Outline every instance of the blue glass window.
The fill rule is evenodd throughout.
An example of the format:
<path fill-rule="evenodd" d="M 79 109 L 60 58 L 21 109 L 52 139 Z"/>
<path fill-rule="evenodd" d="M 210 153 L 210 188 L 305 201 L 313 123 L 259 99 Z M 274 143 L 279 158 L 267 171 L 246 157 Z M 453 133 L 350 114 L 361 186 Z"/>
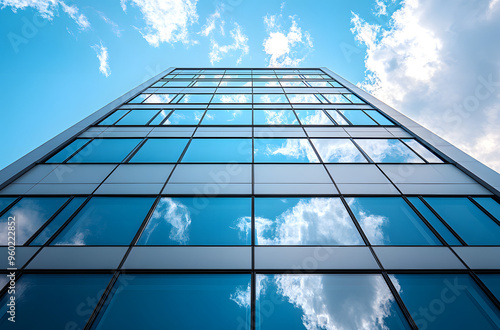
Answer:
<path fill-rule="evenodd" d="M 55 239 L 50 245 L 129 245 L 147 214 L 155 198 L 131 197 L 93 197 L 80 211 Z"/>
<path fill-rule="evenodd" d="M 152 329 L 161 328 L 166 326 L 170 329 L 250 329 L 250 275 L 242 274 L 150 274 L 140 274 L 136 275 L 121 275 L 117 282 L 115 293 L 110 297 L 105 309 L 98 318 L 95 329 Z M 137 312 L 137 302 L 141 302 L 141 312 Z"/>
<path fill-rule="evenodd" d="M 351 123 L 353 125 L 377 125 L 377 123 L 363 112 L 364 111 L 358 110 L 339 110 Z"/>
<path fill-rule="evenodd" d="M 322 103 L 321 99 L 319 97 L 320 94 L 287 94 L 290 103 L 294 103 L 298 104 L 303 103 L 314 103 L 312 104 Z"/>
<path fill-rule="evenodd" d="M 337 110 L 327 110 L 328 114 L 333 118 L 338 125 L 349 125 L 349 124 L 342 115 L 339 114 Z"/>
<path fill-rule="evenodd" d="M 170 110 L 161 110 L 158 114 L 149 124 L 150 125 L 160 125 L 163 121 L 171 112 Z"/>
<path fill-rule="evenodd" d="M 478 197 L 473 199 L 478 203 L 492 215 L 498 220 L 500 220 L 500 204 L 493 199 L 489 197 Z"/>
<path fill-rule="evenodd" d="M 80 206 L 84 202 L 86 198 L 82 197 L 74 197 L 71 201 L 47 226 L 43 229 L 29 245 L 43 245 L 68 219 Z"/>
<path fill-rule="evenodd" d="M 278 162 L 293 163 L 318 163 L 319 160 L 311 145 L 307 139 L 255 139 L 254 154 L 254 162 L 269 162 L 274 163 Z"/>
<path fill-rule="evenodd" d="M 85 275 L 75 274 L 25 274 L 16 282 L 16 323 L 8 322 L 7 305 L 10 295 L 5 295 L 1 301 L 0 314 L 0 329 L 37 329 L 42 330 L 65 329 L 83 329 L 94 308 L 111 278 L 111 274 L 89 274 Z"/>
<path fill-rule="evenodd" d="M 16 200 L 16 198 L 8 197 L 0 197 L 0 212 L 1 212 L 9 205 Z"/>
<path fill-rule="evenodd" d="M 156 208 L 139 240 L 138 245 L 248 245 L 252 242 L 250 237 L 251 222 L 251 198 L 204 198 L 162 198 Z"/>
<path fill-rule="evenodd" d="M 429 150 L 418 142 L 417 140 L 413 139 L 403 139 L 402 141 L 406 144 L 422 157 L 427 161 L 430 163 L 442 163 L 442 160 L 440 159 Z"/>
<path fill-rule="evenodd" d="M 125 158 L 139 143 L 142 139 L 94 139 L 75 155 L 68 160 L 68 163 L 121 163 Z"/>
<path fill-rule="evenodd" d="M 350 139 L 312 139 L 311 141 L 322 158 L 323 162 L 328 163 L 366 163 L 368 162 L 359 150 L 352 142 Z"/>
<path fill-rule="evenodd" d="M 295 110 L 296 113 L 302 125 L 334 125 L 334 124 L 323 111 L 324 110 Z"/>
<path fill-rule="evenodd" d="M 353 94 L 343 94 L 345 97 L 353 103 L 365 103 L 365 102 L 355 95 Z"/>
<path fill-rule="evenodd" d="M 430 230 L 413 211 L 407 203 L 401 197 L 357 197 L 355 198 L 345 198 L 348 204 L 358 221 L 371 244 L 376 245 L 442 245 Z"/>
<path fill-rule="evenodd" d="M 197 125 L 204 114 L 205 110 L 175 110 L 167 119 L 162 125 Z"/>
<path fill-rule="evenodd" d="M 185 81 L 176 81 L 170 80 L 172 81 L 168 81 L 163 87 L 186 87 L 190 85 L 192 81 L 189 80 Z"/>
<path fill-rule="evenodd" d="M 451 233 L 448 229 L 421 200 L 417 197 L 409 197 L 408 199 L 422 215 L 432 226 L 446 241 L 450 245 L 461 245 L 460 241 Z"/>
<path fill-rule="evenodd" d="M 339 198 L 255 198 L 255 238 L 256 244 L 263 245 L 364 245 L 363 241 L 346 209 Z"/>
<path fill-rule="evenodd" d="M 182 162 L 205 162 L 210 163 L 217 162 L 228 163 L 237 162 L 248 163 L 252 161 L 252 156 L 251 152 L 252 148 L 252 139 L 193 139 L 189 145 L 185 154 L 182 159 Z"/>
<path fill-rule="evenodd" d="M 345 97 L 341 94 L 322 94 L 330 103 L 345 104 L 350 104 L 351 102 Z"/>
<path fill-rule="evenodd" d="M 171 138 L 167 139 L 148 139 L 141 147 L 129 162 L 132 163 L 138 162 L 155 163 L 173 163 L 177 162 L 185 147 L 189 139 L 180 139 Z"/>
<path fill-rule="evenodd" d="M 217 87 L 219 84 L 219 80 L 215 81 L 207 81 L 199 80 L 195 83 L 194 87 Z"/>
<path fill-rule="evenodd" d="M 212 98 L 212 95 L 214 94 L 184 94 L 184 95 L 180 101 L 180 103 L 209 103 Z"/>
<path fill-rule="evenodd" d="M 128 102 L 131 103 L 136 104 L 141 103 L 148 98 L 151 94 L 141 94 L 139 95 L 130 101 Z"/>
<path fill-rule="evenodd" d="M 116 125 L 146 125 L 151 119 L 155 115 L 158 113 L 158 110 L 133 110 L 130 112 L 116 123 Z"/>
<path fill-rule="evenodd" d="M 490 218 L 466 198 L 454 197 L 447 198 L 435 197 L 424 198 L 430 205 L 453 229 L 468 245 L 500 245 L 500 227 Z"/>
<path fill-rule="evenodd" d="M 0 241 L 0 245 L 8 245 L 8 221 L 9 217 L 14 217 L 16 226 L 15 235 L 15 239 L 16 245 L 23 245 L 48 219 L 66 202 L 68 198 L 62 197 L 27 197 L 23 198 L 13 206 L 4 214 L 0 220 Z"/>
<path fill-rule="evenodd" d="M 99 125 L 112 125 L 129 111 L 130 110 L 126 110 L 120 109 L 122 110 L 117 110 L 113 113 L 100 122 Z"/>
<path fill-rule="evenodd" d="M 211 102 L 212 103 L 251 103 L 252 99 L 252 95 L 250 94 L 215 94 Z"/>
<path fill-rule="evenodd" d="M 226 80 L 222 80 L 220 83 L 219 87 L 252 87 L 252 82 L 250 81 L 237 81 L 239 80 L 234 81 Z"/>
<path fill-rule="evenodd" d="M 282 81 L 281 84 L 284 87 L 310 87 L 306 85 L 305 86 L 304 82 L 300 81 Z"/>
<path fill-rule="evenodd" d="M 390 276 L 395 287 L 399 288 L 399 293 L 403 301 L 413 318 L 417 326 L 421 329 L 500 329 L 500 313 L 482 291 L 467 274 L 399 274 Z"/>
<path fill-rule="evenodd" d="M 90 141 L 90 139 L 77 139 L 56 154 L 48 160 L 47 159 L 46 163 L 61 163 L 63 162 L 74 153 L 84 145 Z"/>
<path fill-rule="evenodd" d="M 254 94 L 253 97 L 253 102 L 256 103 L 289 103 L 287 97 L 283 94 Z M 272 83 L 270 82 L 266 82 L 265 81 L 264 86 L 269 86 L 267 85 Z M 254 86 L 258 85 L 258 83 L 254 81 Z M 276 82 L 277 86 L 279 86 L 280 85 Z"/>
<path fill-rule="evenodd" d="M 394 123 L 393 123 L 383 115 L 381 114 L 376 110 L 364 110 L 367 114 L 379 124 L 382 125 L 394 125 Z"/>
<path fill-rule="evenodd" d="M 208 110 L 203 119 L 201 124 L 204 125 L 252 125 L 252 110 Z"/>
<path fill-rule="evenodd" d="M 400 141 L 396 139 L 355 139 L 355 141 L 375 163 L 425 163 L 422 159 L 410 149 Z"/>
<path fill-rule="evenodd" d="M 495 296 L 499 301 L 500 299 L 500 274 L 477 274 L 480 279 L 486 286 Z"/>
<path fill-rule="evenodd" d="M 147 103 L 162 104 L 170 103 L 176 96 L 176 94 L 151 94 L 148 98 L 143 101 L 143 103 Z"/>
<path fill-rule="evenodd" d="M 257 125 L 298 125 L 298 121 L 293 111 L 291 110 L 254 110 L 254 124 Z"/>
<path fill-rule="evenodd" d="M 262 330 L 273 329 L 410 329 L 396 301 L 382 276 L 373 274 L 330 274 L 296 275 L 289 274 L 277 275 L 262 275 L 258 274 L 256 281 L 258 283 L 256 295 L 256 329 Z"/>

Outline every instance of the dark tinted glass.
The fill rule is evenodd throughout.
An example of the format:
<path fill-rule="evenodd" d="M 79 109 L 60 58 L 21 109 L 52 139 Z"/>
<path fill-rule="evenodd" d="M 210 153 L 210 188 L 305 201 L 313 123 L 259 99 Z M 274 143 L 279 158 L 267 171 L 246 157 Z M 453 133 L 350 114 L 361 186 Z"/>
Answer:
<path fill-rule="evenodd" d="M 148 139 L 140 148 L 130 160 L 129 163 L 139 162 L 154 163 L 171 162 L 176 163 L 183 151 L 189 139 Z"/>
<path fill-rule="evenodd" d="M 124 160 L 125 157 L 138 145 L 141 140 L 139 139 L 127 139 L 94 139 L 67 162 L 72 163 L 118 163 Z"/>

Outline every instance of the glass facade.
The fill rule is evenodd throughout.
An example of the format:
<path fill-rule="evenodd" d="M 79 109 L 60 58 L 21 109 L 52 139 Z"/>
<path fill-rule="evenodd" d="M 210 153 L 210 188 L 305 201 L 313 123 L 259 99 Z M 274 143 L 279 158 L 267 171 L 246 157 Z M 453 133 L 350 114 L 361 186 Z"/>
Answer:
<path fill-rule="evenodd" d="M 78 329 L 441 329 L 445 328 L 500 329 L 500 194 L 476 179 L 435 146 L 402 124 L 403 118 L 327 69 L 200 69 L 174 68 L 127 94 L 122 105 L 96 113 L 54 149 L 44 149 L 43 155 L 0 187 L 0 248 L 5 251 L 4 267 L 0 270 L 1 328 Z M 9 321 L 10 277 L 12 270 L 16 275 L 16 324 Z"/>

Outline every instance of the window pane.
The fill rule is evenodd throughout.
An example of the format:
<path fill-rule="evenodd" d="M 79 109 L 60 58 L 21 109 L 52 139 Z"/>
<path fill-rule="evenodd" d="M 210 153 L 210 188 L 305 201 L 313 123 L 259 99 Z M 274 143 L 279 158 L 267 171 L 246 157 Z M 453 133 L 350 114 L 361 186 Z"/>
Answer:
<path fill-rule="evenodd" d="M 295 115 L 292 110 L 254 110 L 254 124 L 257 125 L 298 125 L 298 121 Z"/>
<path fill-rule="evenodd" d="M 173 163 L 177 162 L 185 147 L 189 139 L 148 139 L 132 158 L 129 162 L 132 163 L 138 162 L 155 163 Z"/>
<path fill-rule="evenodd" d="M 310 139 L 324 162 L 333 163 L 366 163 L 368 162 L 356 146 L 348 139 Z"/>
<path fill-rule="evenodd" d="M 500 274 L 478 274 L 478 276 L 481 280 L 487 287 L 495 296 L 499 301 L 500 299 Z"/>
<path fill-rule="evenodd" d="M 215 94 L 211 102 L 212 103 L 251 103 L 252 97 L 250 94 Z"/>
<path fill-rule="evenodd" d="M 185 87 L 189 86 L 189 84 L 193 81 L 189 80 L 186 80 L 188 81 L 170 81 L 166 83 L 163 87 Z"/>
<path fill-rule="evenodd" d="M 168 118 L 162 125 L 197 125 L 204 114 L 205 110 L 175 110 Z"/>
<path fill-rule="evenodd" d="M 0 220 L 0 241 L 0 245 L 8 245 L 8 217 L 14 217 L 16 225 L 15 236 L 16 240 L 15 241 L 16 245 L 23 245 L 48 219 L 66 202 L 68 198 L 62 197 L 41 197 L 37 198 L 25 197 L 18 202 L 4 214 Z"/>
<path fill-rule="evenodd" d="M 442 245 L 439 241 L 402 198 L 398 197 L 359 197 L 355 198 L 346 198 L 347 203 L 353 212 L 371 244 L 376 245 Z"/>
<path fill-rule="evenodd" d="M 139 143 L 142 139 L 94 139 L 74 156 L 69 159 L 68 163 L 118 163 L 122 162 L 125 158 Z"/>
<path fill-rule="evenodd" d="M 46 163 L 61 163 L 64 161 L 89 141 L 91 140 L 89 139 L 77 139 L 56 154 L 48 160 L 47 159 Z"/>
<path fill-rule="evenodd" d="M 222 80 L 220 83 L 219 87 L 252 87 L 252 82 L 250 81 L 240 81 Z"/>
<path fill-rule="evenodd" d="M 40 330 L 67 329 L 83 329 L 94 308 L 111 278 L 111 274 L 24 274 L 16 284 L 16 321 L 14 327 L 12 322 L 8 321 L 7 306 L 9 295 L 5 295 L 2 300 L 0 310 L 1 315 L 0 322 L 0 329 L 36 329 Z"/>
<path fill-rule="evenodd" d="M 286 98 L 285 94 L 254 94 L 253 97 L 253 102 L 256 103 L 289 103 L 287 98 Z M 254 83 L 254 87 L 256 85 L 255 81 Z"/>
<path fill-rule="evenodd" d="M 9 205 L 16 200 L 16 198 L 6 197 L 0 197 L 0 212 L 1 212 Z"/>
<path fill-rule="evenodd" d="M 276 80 L 267 81 L 265 80 L 260 81 L 258 80 L 253 80 L 253 87 L 277 87 L 281 87 L 280 83 Z M 280 88 L 279 91 L 281 92 L 284 91 Z M 254 92 L 257 92 L 257 90 L 254 90 Z"/>
<path fill-rule="evenodd" d="M 148 124 L 151 125 L 160 125 L 160 124 L 168 115 L 171 111 L 172 110 L 161 110 L 157 116 Z"/>
<path fill-rule="evenodd" d="M 180 103 L 209 103 L 212 98 L 212 94 L 184 94 L 184 95 L 181 100 Z"/>
<path fill-rule="evenodd" d="M 256 295 L 256 329 L 262 330 L 269 329 L 410 329 L 395 299 L 381 275 L 369 274 L 330 274 L 296 275 L 289 274 L 277 275 L 258 275 L 256 281 L 258 283 Z M 273 313 L 269 312 L 271 305 Z"/>
<path fill-rule="evenodd" d="M 352 124 L 353 125 L 376 125 L 378 124 L 374 121 L 362 111 L 358 110 L 339 110 Z"/>
<path fill-rule="evenodd" d="M 353 103 L 365 103 L 365 102 L 355 95 L 353 94 L 343 94 L 345 97 Z"/>
<path fill-rule="evenodd" d="M 281 85 L 284 87 L 308 87 L 301 81 L 281 81 Z"/>
<path fill-rule="evenodd" d="M 394 125 L 391 121 L 381 114 L 376 110 L 364 110 L 371 118 L 378 122 L 378 124 L 383 125 Z"/>
<path fill-rule="evenodd" d="M 424 198 L 435 210 L 453 229 L 468 245 L 500 245 L 500 227 L 469 200 L 467 198 L 453 197 L 448 198 L 434 197 Z"/>
<path fill-rule="evenodd" d="M 162 198 L 154 212 L 139 240 L 138 245 L 248 245 L 252 242 L 250 238 L 251 222 L 251 198 L 204 198 L 201 208 L 202 198 Z"/>
<path fill-rule="evenodd" d="M 115 293 L 108 298 L 107 307 L 98 319 L 96 329 L 156 329 L 160 328 L 177 329 L 250 329 L 250 275 L 244 274 L 155 274 L 135 274 L 133 275 L 121 275 L 117 282 Z M 140 301 L 141 311 L 136 310 Z"/>
<path fill-rule="evenodd" d="M 203 119 L 201 124 L 204 125 L 252 125 L 252 110 L 208 110 Z"/>
<path fill-rule="evenodd" d="M 413 139 L 405 139 L 401 140 L 403 141 L 411 148 L 426 160 L 431 163 L 442 163 L 442 161 L 435 155 L 432 152 L 422 145 L 417 141 Z"/>
<path fill-rule="evenodd" d="M 289 99 L 290 103 L 322 103 L 318 97 L 314 94 L 287 94 L 287 95 Z"/>
<path fill-rule="evenodd" d="M 139 95 L 130 101 L 129 102 L 129 103 L 133 103 L 136 104 L 141 103 L 151 95 L 153 94 L 141 94 Z"/>
<path fill-rule="evenodd" d="M 322 94 L 328 101 L 332 103 L 345 104 L 351 104 L 351 102 L 345 97 L 341 94 Z"/>
<path fill-rule="evenodd" d="M 158 110 L 133 110 L 130 112 L 124 117 L 115 124 L 117 125 L 146 125 L 152 117 L 158 113 Z"/>
<path fill-rule="evenodd" d="M 390 276 L 402 299 L 419 328 L 424 329 L 496 329 L 500 328 L 500 313 L 481 290 L 467 274 L 398 274 Z"/>
<path fill-rule="evenodd" d="M 302 125 L 334 125 L 334 124 L 326 115 L 323 111 L 324 110 L 295 110 L 296 113 Z"/>
<path fill-rule="evenodd" d="M 87 198 L 81 197 L 74 197 L 71 201 L 50 223 L 46 226 L 42 232 L 38 234 L 34 240 L 29 245 L 43 245 L 68 219 L 78 208 Z"/>
<path fill-rule="evenodd" d="M 251 152 L 252 144 L 252 139 L 193 139 L 190 144 L 185 154 L 182 159 L 182 162 L 226 162 L 230 163 L 235 162 L 252 162 L 252 156 Z"/>
<path fill-rule="evenodd" d="M 54 240 L 50 245 L 129 245 L 147 214 L 155 198 L 129 197 L 93 197 Z"/>
<path fill-rule="evenodd" d="M 448 229 L 431 211 L 418 197 L 409 197 L 408 199 L 415 207 L 433 227 L 446 241 L 450 245 L 462 245 L 460 242 Z"/>
<path fill-rule="evenodd" d="M 492 215 L 498 220 L 500 220 L 500 204 L 498 203 L 493 199 L 489 197 L 477 197 L 473 199 L 478 203 Z"/>
<path fill-rule="evenodd" d="M 339 198 L 255 198 L 255 236 L 256 244 L 263 245 L 364 245 L 364 244 L 347 211 Z"/>
<path fill-rule="evenodd" d="M 327 111 L 331 117 L 335 120 L 338 125 L 349 125 L 349 123 L 335 110 L 327 110 Z"/>
<path fill-rule="evenodd" d="M 374 162 L 379 163 L 423 163 L 425 162 L 399 140 L 395 139 L 355 139 L 354 141 L 363 149 Z"/>
<path fill-rule="evenodd" d="M 300 162 L 309 163 L 319 163 L 319 160 L 309 142 L 307 139 L 255 139 L 254 154 L 254 162 L 269 162 L 302 163 Z"/>
<path fill-rule="evenodd" d="M 217 87 L 219 85 L 219 81 L 205 81 L 199 80 L 195 83 L 194 87 Z"/>
<path fill-rule="evenodd" d="M 150 94 L 152 95 L 143 102 L 144 103 L 148 103 L 148 104 L 152 103 L 159 104 L 164 104 L 169 103 L 173 100 L 176 95 L 177 94 Z"/>
<path fill-rule="evenodd" d="M 129 111 L 130 110 L 116 110 L 115 112 L 99 123 L 99 125 L 112 125 L 119 119 Z"/>

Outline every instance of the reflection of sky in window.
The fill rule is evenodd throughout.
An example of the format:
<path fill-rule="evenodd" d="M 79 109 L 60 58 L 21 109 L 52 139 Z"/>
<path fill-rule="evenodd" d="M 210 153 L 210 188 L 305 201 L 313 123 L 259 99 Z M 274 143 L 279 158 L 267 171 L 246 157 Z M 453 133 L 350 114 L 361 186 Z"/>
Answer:
<path fill-rule="evenodd" d="M 429 204 L 451 227 L 468 245 L 500 245 L 500 228 L 497 224 L 470 201 L 466 198 L 458 197 L 426 197 L 425 199 Z"/>
<path fill-rule="evenodd" d="M 359 110 L 338 110 L 354 125 L 378 125 L 375 121 L 365 114 L 363 111 Z"/>
<path fill-rule="evenodd" d="M 306 163 L 318 163 L 319 161 L 312 147 L 307 139 L 255 139 L 254 156 L 255 162 L 269 162 Z"/>
<path fill-rule="evenodd" d="M 115 293 L 108 298 L 107 307 L 103 312 L 96 329 L 156 329 L 165 325 L 170 329 L 236 329 L 249 330 L 251 313 L 250 302 L 250 289 L 251 276 L 247 274 L 135 274 L 131 275 L 121 275 L 117 282 Z M 141 313 L 137 312 L 137 301 L 141 301 Z"/>
<path fill-rule="evenodd" d="M 133 103 L 136 104 L 141 103 L 151 95 L 153 94 L 141 94 L 139 95 L 130 101 L 129 102 L 129 103 Z"/>
<path fill-rule="evenodd" d="M 487 287 L 495 296 L 496 298 L 500 300 L 500 274 L 478 274 L 478 276 L 481 280 Z"/>
<path fill-rule="evenodd" d="M 288 97 L 290 101 L 290 103 L 321 103 L 319 99 L 313 94 L 287 94 Z"/>
<path fill-rule="evenodd" d="M 176 95 L 177 94 L 150 94 L 152 95 L 143 102 L 144 103 L 170 103 L 172 100 Z"/>
<path fill-rule="evenodd" d="M 219 85 L 219 81 L 206 81 L 198 80 L 194 85 L 194 87 L 217 87 Z"/>
<path fill-rule="evenodd" d="M 339 198 L 256 198 L 255 203 L 255 216 L 256 244 L 263 245 L 363 245 L 363 242 L 348 213 Z"/>
<path fill-rule="evenodd" d="M 251 95 L 249 94 L 215 94 L 211 102 L 212 103 L 251 103 Z"/>
<path fill-rule="evenodd" d="M 351 104 L 351 102 L 341 94 L 322 94 L 328 101 L 332 103 L 345 104 Z"/>
<path fill-rule="evenodd" d="M 172 110 L 161 110 L 158 114 L 149 124 L 150 125 L 159 125 L 168 115 L 171 111 Z"/>
<path fill-rule="evenodd" d="M 246 163 L 251 162 L 252 158 L 251 150 L 252 148 L 252 139 L 193 139 L 190 144 L 185 154 L 182 159 L 182 162 L 219 162 L 226 163 L 241 162 Z"/>
<path fill-rule="evenodd" d="M 355 141 L 368 155 L 374 162 L 387 163 L 424 163 L 424 161 L 399 140 L 395 139 L 355 139 Z"/>
<path fill-rule="evenodd" d="M 98 124 L 100 125 L 112 125 L 119 119 L 129 111 L 130 110 L 125 110 L 121 109 L 123 110 L 117 110 L 105 119 Z"/>
<path fill-rule="evenodd" d="M 500 329 L 500 312 L 468 274 L 398 274 L 389 276 L 396 286 L 405 305 L 418 326 L 423 329 Z"/>
<path fill-rule="evenodd" d="M 442 245 L 439 241 L 403 199 L 399 197 L 360 197 L 356 198 L 346 198 L 347 203 L 353 212 L 371 244 L 376 245 Z"/>
<path fill-rule="evenodd" d="M 422 145 L 416 140 L 412 139 L 404 139 L 401 141 L 403 141 L 411 148 L 426 160 L 431 163 L 442 163 L 442 161 L 435 155 Z"/>
<path fill-rule="evenodd" d="M 323 111 L 324 110 L 295 110 L 296 113 L 302 125 L 334 125 L 334 124 L 326 115 Z"/>
<path fill-rule="evenodd" d="M 208 110 L 201 123 L 201 125 L 252 125 L 252 110 Z"/>
<path fill-rule="evenodd" d="M 147 214 L 155 198 L 137 197 L 93 197 L 79 212 L 50 245 L 129 245 Z"/>
<path fill-rule="evenodd" d="M 331 117 L 335 120 L 338 125 L 349 125 L 349 123 L 336 111 L 338 110 L 326 110 Z"/>
<path fill-rule="evenodd" d="M 0 212 L 1 212 L 9 205 L 17 199 L 13 197 L 0 197 Z"/>
<path fill-rule="evenodd" d="M 180 102 L 181 103 L 209 103 L 212 98 L 212 94 L 184 94 Z"/>
<path fill-rule="evenodd" d="M 189 81 L 169 81 L 162 87 L 186 87 L 193 81 L 187 80 Z"/>
<path fill-rule="evenodd" d="M 365 102 L 356 96 L 357 95 L 351 94 L 344 94 L 345 97 L 353 103 L 365 103 Z"/>
<path fill-rule="evenodd" d="M 354 144 L 348 139 L 312 139 L 311 141 L 320 155 L 320 156 L 324 162 L 333 163 L 365 163 L 368 161 L 366 159 Z"/>
<path fill-rule="evenodd" d="M 222 80 L 220 83 L 219 87 L 252 87 L 252 82 L 250 81 L 238 81 Z"/>
<path fill-rule="evenodd" d="M 251 211 L 251 198 L 162 198 L 154 212 L 139 240 L 138 245 L 250 245 Z"/>
<path fill-rule="evenodd" d="M 70 329 L 70 325 L 75 329 L 83 329 L 90 315 L 93 306 L 92 302 L 87 306 L 88 298 L 97 303 L 111 278 L 111 274 L 24 274 L 16 283 L 16 309 L 20 312 L 15 319 L 15 326 L 6 318 L 10 315 L 6 313 L 7 305 L 10 295 L 5 295 L 1 301 L 2 306 L 1 310 L 0 329 L 35 329 L 39 330 L 60 329 Z M 26 317 L 18 317 L 22 314 Z"/>
<path fill-rule="evenodd" d="M 394 125 L 391 121 L 381 114 L 376 110 L 364 110 L 367 114 L 381 125 Z"/>
<path fill-rule="evenodd" d="M 18 202 L 4 214 L 0 220 L 0 245 L 8 245 L 8 237 L 14 237 L 8 235 L 8 217 L 15 217 L 15 241 L 16 245 L 22 245 L 66 202 L 68 198 L 58 197 L 35 197 L 31 198 L 25 197 Z"/>
<path fill-rule="evenodd" d="M 257 318 L 256 329 L 262 330 L 269 329 L 306 329 L 310 330 L 325 329 L 410 329 L 403 315 L 382 276 L 377 274 L 331 274 L 295 275 L 291 274 L 275 275 L 265 275 L 257 274 L 256 306 Z M 269 301 L 273 302 L 273 313 L 268 313 Z"/>
<path fill-rule="evenodd" d="M 168 118 L 162 125 L 197 125 L 204 114 L 205 110 L 175 110 Z"/>
<path fill-rule="evenodd" d="M 124 159 L 141 140 L 142 139 L 94 139 L 74 156 L 69 159 L 68 163 L 89 163 L 93 162 L 100 163 L 119 163 Z"/>
<path fill-rule="evenodd" d="M 281 81 L 281 85 L 284 87 L 306 87 L 306 85 L 301 81 Z"/>
<path fill-rule="evenodd" d="M 253 102 L 256 103 L 288 103 L 288 99 L 286 98 L 285 94 L 254 94 L 253 98 Z"/>
<path fill-rule="evenodd" d="M 253 87 L 281 87 L 280 82 L 279 84 L 278 80 L 270 81 L 265 81 L 253 80 Z M 255 89 L 254 92 L 256 92 Z"/>
<path fill-rule="evenodd" d="M 478 203 L 498 220 L 500 220 L 500 204 L 493 199 L 489 197 L 475 197 L 474 200 Z"/>
<path fill-rule="evenodd" d="M 135 154 L 129 162 L 132 163 L 136 162 L 159 163 L 177 162 L 186 145 L 189 140 L 187 139 L 181 139 L 171 138 L 169 139 L 148 139 L 140 148 Z"/>
<path fill-rule="evenodd" d="M 159 111 L 157 110 L 133 110 L 130 112 L 116 123 L 116 125 L 144 125 L 149 122 L 154 115 Z"/>
<path fill-rule="evenodd" d="M 69 157 L 85 144 L 90 140 L 88 139 L 77 139 L 74 141 L 48 160 L 47 159 L 46 163 L 61 163 Z"/>
<path fill-rule="evenodd" d="M 298 121 L 295 115 L 292 110 L 254 110 L 254 124 L 257 125 L 298 125 Z"/>

